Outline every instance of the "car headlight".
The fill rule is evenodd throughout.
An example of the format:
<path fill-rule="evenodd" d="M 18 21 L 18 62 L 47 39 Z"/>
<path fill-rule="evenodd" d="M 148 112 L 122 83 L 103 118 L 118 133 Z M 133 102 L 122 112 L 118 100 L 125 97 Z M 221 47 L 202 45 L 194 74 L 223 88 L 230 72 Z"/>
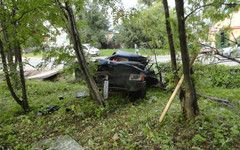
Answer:
<path fill-rule="evenodd" d="M 130 74 L 129 79 L 131 81 L 144 81 L 144 75 L 142 74 Z"/>

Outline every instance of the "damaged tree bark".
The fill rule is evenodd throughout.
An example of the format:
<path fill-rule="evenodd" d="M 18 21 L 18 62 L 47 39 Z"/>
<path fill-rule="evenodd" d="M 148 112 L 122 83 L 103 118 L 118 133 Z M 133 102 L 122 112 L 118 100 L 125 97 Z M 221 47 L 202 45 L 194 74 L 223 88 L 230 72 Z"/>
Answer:
<path fill-rule="evenodd" d="M 179 91 L 184 80 L 184 76 L 183 74 L 179 81 L 177 85 L 176 86 L 176 87 L 173 92 L 165 108 L 164 109 L 164 110 L 159 119 L 159 122 L 162 122 L 167 112 L 171 105 L 173 100 Z M 190 62 L 190 66 L 192 66 L 194 62 L 197 57 L 197 55 L 194 55 Z"/>
<path fill-rule="evenodd" d="M 67 13 L 65 16 L 69 23 L 70 27 L 70 34 L 73 41 L 74 47 L 75 52 L 78 60 L 78 63 L 83 72 L 87 85 L 94 100 L 95 100 L 101 105 L 104 107 L 105 105 L 104 100 L 102 96 L 99 92 L 99 90 L 95 82 L 88 69 L 88 66 L 83 52 L 83 48 L 81 42 L 75 19 L 72 8 L 71 9 L 68 5 L 68 2 L 65 2 L 65 6 L 63 6 L 59 0 L 55 0 L 55 1 L 59 6 L 61 9 L 66 11 Z"/>
<path fill-rule="evenodd" d="M 183 70 L 185 87 L 185 99 L 183 99 L 182 104 L 182 109 L 184 114 L 187 119 L 192 119 L 197 115 L 199 114 L 199 110 L 197 102 L 197 99 L 195 91 L 192 80 L 190 74 L 189 55 L 189 53 L 187 47 L 187 42 L 185 26 L 184 15 L 184 4 L 183 0 L 175 0 L 177 16 L 178 24 L 179 38 L 181 51 L 182 61 Z"/>

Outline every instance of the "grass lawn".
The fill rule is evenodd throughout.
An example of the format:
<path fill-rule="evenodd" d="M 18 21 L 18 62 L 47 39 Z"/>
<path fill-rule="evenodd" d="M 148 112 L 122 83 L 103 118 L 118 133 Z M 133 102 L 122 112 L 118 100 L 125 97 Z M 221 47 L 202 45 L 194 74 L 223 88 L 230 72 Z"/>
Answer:
<path fill-rule="evenodd" d="M 141 49 L 140 52 L 141 55 L 148 56 L 154 55 L 156 52 L 156 55 L 170 55 L 170 54 L 169 50 L 165 49 L 167 50 L 161 49 L 156 49 L 152 50 L 148 49 Z M 100 49 L 100 56 L 109 56 L 111 55 L 118 50 L 127 51 L 133 53 L 135 53 L 135 50 L 133 49 Z M 23 57 L 40 57 L 44 56 L 42 54 L 28 53 L 29 54 L 24 54 Z"/>
<path fill-rule="evenodd" d="M 24 114 L 21 109 L 11 97 L 5 82 L 0 82 L 0 123 L 0 147 L 4 145 L 13 149 L 32 149 L 32 144 L 40 140 L 55 136 L 68 134 L 70 136 L 85 148 L 98 149 L 240 149 L 240 126 L 239 122 L 240 116 L 240 94 L 239 89 L 227 89 L 219 87 L 206 87 L 201 84 L 196 85 L 198 92 L 208 95 L 231 99 L 233 104 L 238 108 L 232 108 L 220 105 L 203 98 L 198 99 L 201 115 L 197 116 L 194 121 L 186 121 L 181 113 L 179 100 L 175 99 L 163 122 L 159 124 L 158 120 L 169 98 L 171 93 L 157 88 L 152 88 L 148 89 L 146 98 L 135 102 L 130 102 L 127 98 L 117 97 L 112 97 L 106 101 L 107 107 L 105 108 L 97 107 L 90 97 L 79 99 L 75 98 L 76 92 L 81 91 L 87 91 L 86 86 L 82 83 L 52 82 L 27 81 L 28 96 L 31 110 L 28 114 Z M 42 116 L 36 116 L 38 111 L 45 111 L 45 108 L 51 105 L 57 105 L 61 107 L 58 111 Z M 64 97 L 63 101 L 58 99 L 60 95 Z M 67 108 L 72 110 L 69 112 L 66 111 Z M 21 91 L 17 91 L 18 96 Z"/>
<path fill-rule="evenodd" d="M 33 53 L 27 53 L 29 54 L 24 54 L 23 57 L 41 57 L 44 56 L 40 53 L 37 54 Z"/>
<path fill-rule="evenodd" d="M 146 49 L 140 49 L 140 53 L 141 55 L 150 56 L 155 54 L 156 52 L 156 55 L 170 55 L 170 53 L 168 49 L 164 50 L 165 49 L 152 49 L 154 50 Z M 101 49 L 100 52 L 100 56 L 109 56 L 111 55 L 118 50 L 127 51 L 133 53 L 135 53 L 135 50 L 133 49 Z"/>

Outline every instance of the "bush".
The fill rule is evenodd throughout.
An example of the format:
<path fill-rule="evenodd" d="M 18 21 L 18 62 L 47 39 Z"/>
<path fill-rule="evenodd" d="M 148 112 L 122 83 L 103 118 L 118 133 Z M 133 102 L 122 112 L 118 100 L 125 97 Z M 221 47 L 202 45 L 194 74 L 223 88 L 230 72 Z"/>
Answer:
<path fill-rule="evenodd" d="M 240 86 L 240 67 L 237 66 L 231 67 L 223 65 L 216 65 L 212 66 L 206 65 L 195 65 L 195 67 L 194 68 L 197 73 L 198 78 L 204 78 L 201 80 L 207 80 L 209 85 L 210 84 L 213 87 L 217 87 L 234 88 L 239 88 Z"/>

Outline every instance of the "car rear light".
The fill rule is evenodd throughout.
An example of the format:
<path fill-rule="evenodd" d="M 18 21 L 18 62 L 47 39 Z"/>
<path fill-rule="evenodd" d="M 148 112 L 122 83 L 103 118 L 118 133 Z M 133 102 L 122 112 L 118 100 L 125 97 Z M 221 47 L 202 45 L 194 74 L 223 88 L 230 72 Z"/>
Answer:
<path fill-rule="evenodd" d="M 144 81 L 144 75 L 142 74 L 130 74 L 129 79 L 131 81 Z"/>
<path fill-rule="evenodd" d="M 141 81 L 144 81 L 144 76 L 145 75 L 141 74 Z"/>

